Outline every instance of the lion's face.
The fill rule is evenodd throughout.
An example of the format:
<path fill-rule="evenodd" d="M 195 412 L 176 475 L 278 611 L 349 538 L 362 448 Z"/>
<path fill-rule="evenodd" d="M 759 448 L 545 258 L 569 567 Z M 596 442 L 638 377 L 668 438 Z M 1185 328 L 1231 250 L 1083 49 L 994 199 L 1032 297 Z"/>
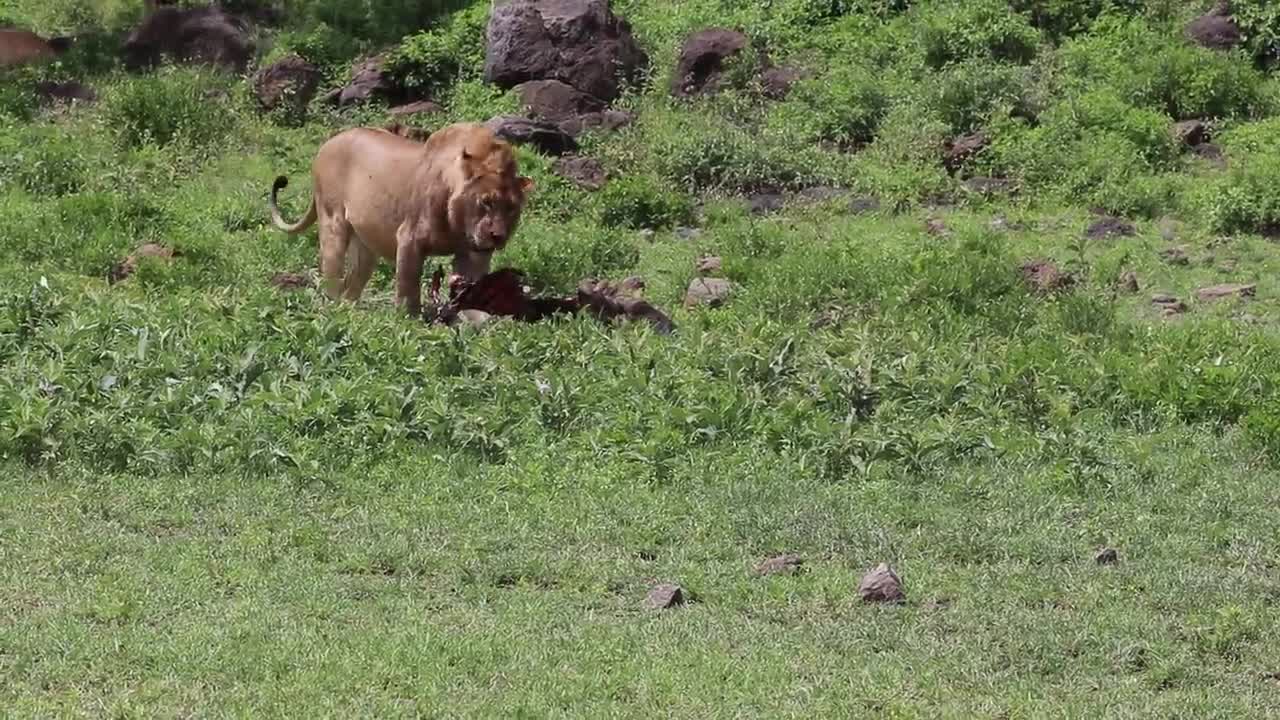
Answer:
<path fill-rule="evenodd" d="M 468 236 L 473 246 L 480 251 L 496 251 L 504 248 L 515 231 L 520 219 L 528 190 L 532 184 L 528 178 L 517 177 L 510 187 L 501 187 L 496 183 L 474 188 L 469 201 Z"/>
<path fill-rule="evenodd" d="M 463 151 L 463 162 L 467 164 L 470 176 L 463 191 L 466 217 L 465 224 L 467 238 L 475 250 L 482 252 L 494 252 L 504 248 L 516 230 L 528 193 L 533 187 L 532 179 L 518 175 L 514 155 L 506 145 L 495 143 L 496 147 L 487 157 L 477 157 Z"/>

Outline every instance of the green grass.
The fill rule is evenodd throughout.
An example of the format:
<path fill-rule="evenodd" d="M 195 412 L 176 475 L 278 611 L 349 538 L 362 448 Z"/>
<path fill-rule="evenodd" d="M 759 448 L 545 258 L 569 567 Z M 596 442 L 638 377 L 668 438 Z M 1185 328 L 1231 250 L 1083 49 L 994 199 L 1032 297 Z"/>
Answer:
<path fill-rule="evenodd" d="M 1280 250 L 1266 234 L 1280 225 L 1275 79 L 1257 58 L 1264 45 L 1219 55 L 1184 44 L 1179 27 L 1197 9 L 1154 3 L 1040 2 L 999 3 L 783 2 L 768 10 L 713 0 L 615 2 L 655 60 L 652 82 L 620 100 L 638 119 L 624 131 L 583 140 L 616 179 L 594 194 L 552 175 L 550 159 L 521 148 L 519 160 L 538 186 L 517 237 L 495 264 L 521 268 L 541 291 L 570 291 L 582 277 L 645 277 L 647 298 L 674 316 L 676 335 L 584 317 L 453 330 L 428 326 L 393 311 L 391 270 L 384 262 L 359 305 L 333 305 L 314 289 L 284 294 L 267 283 L 273 273 L 314 270 L 314 233 L 293 239 L 270 228 L 264 200 L 276 174 L 299 179 L 282 197 L 289 217 L 301 213 L 314 149 L 339 128 L 389 120 L 381 107 L 339 112 L 314 104 L 302 119 L 258 115 L 242 78 L 175 67 L 130 77 L 90 42 L 57 64 L 8 72 L 0 88 L 0 466 L 0 706 L 8 716 L 487 717 L 1268 717 L 1280 714 L 1280 536 L 1273 511 L 1280 499 Z M 266 35 L 325 66 L 331 85 L 355 55 L 402 36 L 400 69 L 448 107 L 430 126 L 511 111 L 515 99 L 481 83 L 472 34 L 484 7 L 471 6 L 421 32 L 409 3 L 381 3 L 387 21 L 315 0 Z M 761 105 L 748 88 L 681 103 L 664 94 L 681 37 L 708 24 L 740 26 L 767 42 L 776 60 L 808 63 L 822 74 L 782 103 Z M 51 34 L 94 25 L 117 34 L 136 13 L 126 4 L 14 0 L 0 16 Z M 798 189 L 820 183 L 881 199 L 881 211 L 856 215 L 842 198 L 752 217 L 737 195 L 766 185 Z M 1229 160 L 1224 170 L 1175 147 L 1166 130 L 1187 107 L 1207 113 Z M 702 254 L 718 254 L 737 292 L 720 308 L 684 308 L 682 297 Z M 99 88 L 99 105 L 52 112 L 35 104 L 32 82 L 75 77 Z M 867 606 L 856 594 L 860 575 L 882 561 L 894 564 L 908 593 L 903 606 Z M 994 144 L 954 178 L 941 165 L 941 141 L 981 127 Z M 1043 297 L 1025 287 L 1018 266 L 1045 257 L 1079 278 L 1071 291 Z M 145 260 L 126 282 L 108 284 L 108 268 L 145 241 L 180 250 L 173 262 Z M 1083 241 L 1093 205 L 1131 217 L 1136 236 Z M 963 175 L 988 173 L 1019 181 L 1017 195 L 983 200 L 962 190 Z M 679 582 L 692 602 L 658 614 L 640 607 L 653 583 Z M 754 578 L 750 567 L 783 551 L 806 558 L 799 576 Z M 1222 282 L 1257 283 L 1254 298 L 1201 302 L 1194 290 Z M 1149 301 L 1159 291 L 1185 300 L 1188 312 L 1166 319 Z M 1128 270 L 1141 279 L 1137 295 L 1113 289 Z M 1119 549 L 1118 565 L 1093 562 L 1101 546 Z M 1187 265 L 1160 258 L 1172 244 L 1185 247 Z M 1269 15 L 1245 3 L 1251 24 Z M 333 30 L 344 11 L 354 31 Z"/>

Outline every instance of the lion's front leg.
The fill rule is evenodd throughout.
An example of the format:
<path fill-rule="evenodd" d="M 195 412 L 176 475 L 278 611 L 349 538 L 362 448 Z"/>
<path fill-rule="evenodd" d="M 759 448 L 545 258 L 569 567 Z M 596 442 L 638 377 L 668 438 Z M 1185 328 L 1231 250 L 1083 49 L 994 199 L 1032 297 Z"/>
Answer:
<path fill-rule="evenodd" d="M 403 224 L 397 231 L 397 243 L 395 280 L 396 284 L 395 304 L 405 310 L 412 316 L 421 314 L 421 280 L 425 258 L 421 243 L 411 225 Z"/>

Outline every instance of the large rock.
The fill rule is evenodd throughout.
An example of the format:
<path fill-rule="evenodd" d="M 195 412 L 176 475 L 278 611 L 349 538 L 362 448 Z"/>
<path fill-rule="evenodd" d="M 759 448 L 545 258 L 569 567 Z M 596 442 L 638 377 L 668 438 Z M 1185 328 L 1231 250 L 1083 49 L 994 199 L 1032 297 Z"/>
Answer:
<path fill-rule="evenodd" d="M 253 85 L 259 106 L 265 110 L 272 110 L 285 105 L 295 110 L 303 110 L 316 94 L 321 78 L 320 70 L 298 55 L 290 55 L 258 71 Z"/>
<path fill-rule="evenodd" d="M 555 79 L 529 81 L 518 85 L 515 89 L 522 105 L 537 118 L 556 123 L 588 113 L 598 113 L 605 110 L 605 102 L 596 97 L 581 91 L 566 83 Z"/>
<path fill-rule="evenodd" d="M 563 155 L 577 150 L 578 144 L 572 137 L 555 125 L 545 122 L 517 116 L 498 116 L 485 123 L 497 136 L 514 144 L 523 145 L 530 145 L 549 155 Z"/>
<path fill-rule="evenodd" d="M 1219 2 L 1213 9 L 1189 23 L 1185 31 L 1188 38 L 1197 44 L 1207 48 L 1218 50 L 1229 50 L 1239 46 L 1245 41 L 1239 26 L 1230 15 L 1229 7 L 1226 2 Z"/>
<path fill-rule="evenodd" d="M 621 82 L 636 81 L 648 63 L 648 57 L 635 40 L 628 22 L 614 15 L 607 0 L 498 0 L 499 4 L 492 10 L 487 28 L 487 43 L 484 76 L 487 81 L 507 89 L 532 80 L 558 79 L 582 92 L 610 102 L 619 95 Z"/>
<path fill-rule="evenodd" d="M 947 170 L 953 173 L 958 171 L 979 153 L 990 145 L 990 139 L 984 131 L 978 131 L 947 140 L 944 147 L 943 163 Z"/>
<path fill-rule="evenodd" d="M 709 28 L 693 33 L 684 41 L 671 82 L 670 90 L 673 95 L 683 97 L 714 91 L 718 88 L 725 61 L 739 53 L 749 45 L 749 38 L 740 32 L 723 28 Z"/>
<path fill-rule="evenodd" d="M 346 106 L 364 103 L 373 100 L 382 100 L 392 103 L 400 102 L 406 99 L 403 88 L 398 85 L 385 70 L 385 58 L 381 56 L 373 56 L 362 61 L 354 67 L 351 80 L 344 86 L 331 91 L 323 98 L 326 103 L 342 106 Z"/>
<path fill-rule="evenodd" d="M 155 9 L 128 37 L 121 48 L 125 67 L 135 70 L 152 66 L 166 59 L 177 62 L 205 64 L 241 72 L 245 70 L 255 51 L 255 47 L 244 21 L 216 7 L 184 8 L 166 6 Z"/>

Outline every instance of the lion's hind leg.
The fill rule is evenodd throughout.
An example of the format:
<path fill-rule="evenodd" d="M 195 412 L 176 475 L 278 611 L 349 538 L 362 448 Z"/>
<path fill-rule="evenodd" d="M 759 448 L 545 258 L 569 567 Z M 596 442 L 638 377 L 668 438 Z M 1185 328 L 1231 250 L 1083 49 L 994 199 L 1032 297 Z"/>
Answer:
<path fill-rule="evenodd" d="M 343 278 L 348 248 L 353 230 L 349 223 L 337 214 L 322 213 L 318 228 L 321 273 L 323 278 L 325 292 L 331 299 L 336 300 L 340 298 L 344 288 Z"/>
<path fill-rule="evenodd" d="M 349 242 L 351 265 L 346 275 L 343 296 L 347 300 L 354 302 L 360 298 L 376 267 L 377 257 L 371 249 L 357 235 Z"/>

